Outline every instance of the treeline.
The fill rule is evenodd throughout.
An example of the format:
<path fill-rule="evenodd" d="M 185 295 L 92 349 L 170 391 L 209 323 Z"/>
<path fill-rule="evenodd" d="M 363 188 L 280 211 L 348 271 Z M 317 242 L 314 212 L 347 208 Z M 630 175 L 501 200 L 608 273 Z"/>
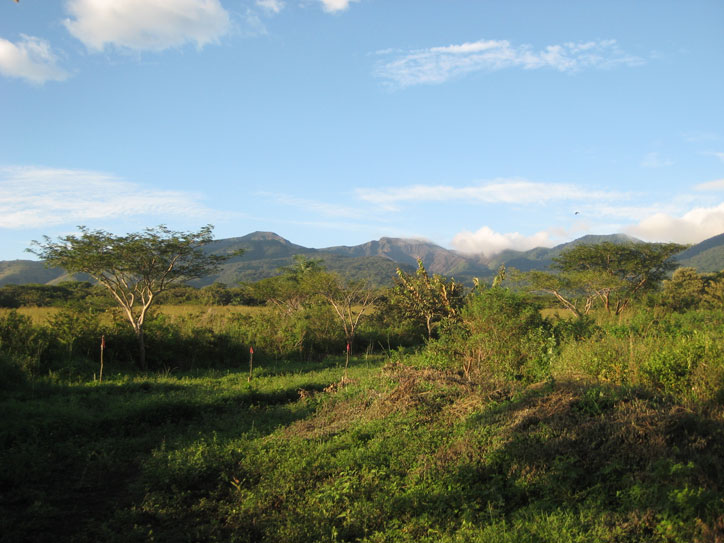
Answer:
<path fill-rule="evenodd" d="M 56 285 L 29 284 L 19 285 L 5 285 L 0 288 L 0 308 L 43 307 L 68 307 L 89 306 L 99 309 L 104 309 L 115 305 L 113 298 L 103 286 L 86 282 L 67 281 Z M 229 287 L 222 283 L 214 283 L 201 289 L 187 285 L 174 285 L 160 295 L 158 303 L 178 305 L 212 305 L 216 306 L 237 305 L 262 305 L 264 301 L 251 296 L 247 287 Z"/>

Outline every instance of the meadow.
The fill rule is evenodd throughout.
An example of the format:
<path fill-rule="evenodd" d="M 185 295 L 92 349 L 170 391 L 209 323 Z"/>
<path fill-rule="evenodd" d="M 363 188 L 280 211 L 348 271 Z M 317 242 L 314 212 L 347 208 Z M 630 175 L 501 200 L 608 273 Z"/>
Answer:
<path fill-rule="evenodd" d="M 54 343 L 47 328 L 9 312 L 0 317 L 0 339 L 3 349 L 0 436 L 0 540 L 5 541 L 262 541 L 623 542 L 710 542 L 724 539 L 724 311 L 705 308 L 676 312 L 641 306 L 616 320 L 602 313 L 586 319 L 553 319 L 518 295 L 492 288 L 463 314 L 472 324 L 464 337 L 454 327 L 417 346 L 400 345 L 353 356 L 347 371 L 338 338 L 330 336 L 332 352 L 260 351 L 249 381 L 247 336 L 231 329 L 259 326 L 267 319 L 259 308 L 220 311 L 205 309 L 162 311 L 148 330 L 153 370 L 138 372 L 118 352 L 109 361 L 103 383 L 97 380 L 97 319 L 88 319 L 88 348 L 80 327 L 70 357 L 67 343 Z M 379 334 L 370 323 L 359 342 L 370 345 Z M 123 329 L 105 331 L 115 342 L 123 341 Z M 22 345 L 11 345 L 11 335 L 25 334 Z M 173 365 L 163 351 L 173 348 Z"/>

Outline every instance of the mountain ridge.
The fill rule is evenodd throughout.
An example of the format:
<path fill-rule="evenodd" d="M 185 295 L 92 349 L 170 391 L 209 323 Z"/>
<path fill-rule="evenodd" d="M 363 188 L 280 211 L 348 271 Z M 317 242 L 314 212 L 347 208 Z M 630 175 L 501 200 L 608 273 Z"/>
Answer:
<path fill-rule="evenodd" d="M 234 255 L 222 265 L 219 273 L 190 282 L 196 286 L 204 286 L 217 281 L 230 285 L 243 281 L 253 281 L 277 275 L 279 268 L 290 265 L 295 255 L 321 260 L 330 271 L 337 272 L 350 279 L 365 279 L 376 285 L 391 284 L 397 267 L 412 272 L 417 266 L 417 258 L 421 259 L 428 272 L 454 277 L 459 281 L 470 283 L 474 277 L 491 278 L 501 265 L 527 271 L 537 269 L 548 269 L 554 258 L 568 248 L 581 244 L 608 241 L 616 243 L 641 243 L 642 241 L 624 234 L 589 235 L 549 248 L 539 247 L 525 251 L 506 250 L 489 258 L 479 254 L 468 254 L 446 249 L 428 240 L 386 237 L 353 246 L 335 246 L 323 248 L 308 248 L 294 243 L 273 232 L 255 231 L 243 236 L 215 240 L 206 245 L 206 250 L 214 254 L 231 255 L 241 249 L 245 250 L 242 256 Z M 33 283 L 53 284 L 74 278 L 58 268 L 46 268 L 42 262 L 29 260 L 0 261 L 0 285 Z M 724 233 L 707 239 L 684 250 L 676 257 L 680 265 L 695 267 L 700 273 L 724 270 Z"/>

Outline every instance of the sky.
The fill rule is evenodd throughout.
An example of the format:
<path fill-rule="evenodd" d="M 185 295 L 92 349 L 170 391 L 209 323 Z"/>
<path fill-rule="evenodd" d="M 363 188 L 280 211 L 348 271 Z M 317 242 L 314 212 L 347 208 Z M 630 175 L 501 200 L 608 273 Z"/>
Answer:
<path fill-rule="evenodd" d="M 589 234 L 626 233 L 644 240 L 695 243 L 724 232 L 724 3 L 719 0 L 563 1 L 401 0 L 0 0 L 0 260 L 36 258 L 25 251 L 33 241 L 75 233 L 79 225 L 121 234 L 163 224 L 178 231 L 193 231 L 212 223 L 216 238 L 238 237 L 257 230 L 274 232 L 305 247 L 355 245 L 383 237 L 421 238 L 458 251 L 491 255 L 502 250 L 552 246 Z"/>

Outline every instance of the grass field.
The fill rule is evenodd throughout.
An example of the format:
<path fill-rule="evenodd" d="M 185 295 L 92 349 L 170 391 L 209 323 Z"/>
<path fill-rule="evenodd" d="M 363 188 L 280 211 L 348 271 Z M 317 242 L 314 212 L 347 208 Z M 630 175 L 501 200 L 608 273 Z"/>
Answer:
<path fill-rule="evenodd" d="M 153 308 L 155 313 L 166 315 L 172 319 L 189 318 L 198 319 L 201 323 L 224 319 L 232 315 L 243 314 L 256 314 L 267 310 L 264 306 L 214 306 L 185 304 L 186 305 L 158 305 Z M 31 318 L 34 324 L 46 324 L 48 320 L 62 312 L 64 308 L 54 307 L 22 307 L 15 310 L 0 308 L 0 318 L 6 315 L 11 311 L 16 311 L 20 314 Z M 100 318 L 104 318 L 102 313 Z"/>
<path fill-rule="evenodd" d="M 345 380 L 342 358 L 304 364 L 279 363 L 258 368 L 250 384 L 246 372 L 209 371 L 192 374 L 114 375 L 103 383 L 62 384 L 39 380 L 3 394 L 0 427 L 0 539 L 5 542 L 175 541 L 312 542 L 320 541 L 649 542 L 711 542 L 724 538 L 724 414 L 720 403 L 685 405 L 667 396 L 620 386 L 559 378 L 529 386 L 471 384 L 455 373 L 415 368 L 374 357 L 353 360 Z"/>

